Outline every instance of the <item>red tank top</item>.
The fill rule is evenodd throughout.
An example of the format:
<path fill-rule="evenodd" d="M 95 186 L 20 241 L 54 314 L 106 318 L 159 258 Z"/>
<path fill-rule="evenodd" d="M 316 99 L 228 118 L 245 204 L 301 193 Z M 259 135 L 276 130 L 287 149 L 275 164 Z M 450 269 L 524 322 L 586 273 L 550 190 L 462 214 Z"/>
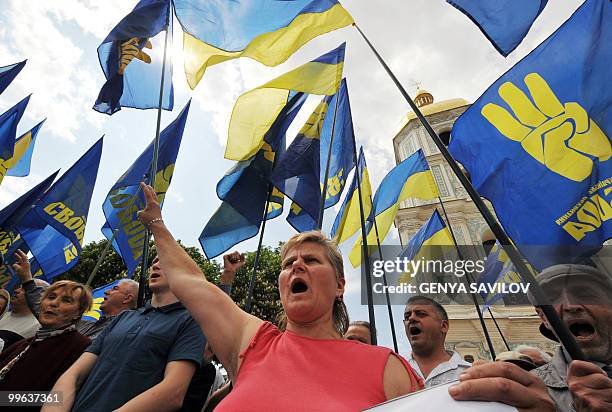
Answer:
<path fill-rule="evenodd" d="M 385 401 L 383 378 L 384 369 L 390 354 L 397 356 L 402 362 L 415 383 L 413 390 L 418 390 L 422 383 L 413 370 L 403 358 L 384 347 L 366 345 L 357 341 L 329 339 L 316 339 L 300 336 L 291 332 L 282 332 L 269 322 L 264 322 L 260 327 L 248 346 L 241 355 L 242 362 L 231 392 L 219 405 L 215 410 L 223 412 L 236 411 L 359 411 Z"/>

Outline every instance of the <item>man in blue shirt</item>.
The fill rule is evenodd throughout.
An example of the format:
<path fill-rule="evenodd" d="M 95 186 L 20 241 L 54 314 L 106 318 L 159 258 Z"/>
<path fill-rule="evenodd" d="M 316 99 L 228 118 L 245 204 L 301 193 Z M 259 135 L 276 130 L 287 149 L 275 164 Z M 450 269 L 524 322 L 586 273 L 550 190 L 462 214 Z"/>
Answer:
<path fill-rule="evenodd" d="M 205 339 L 199 327 L 189 313 L 172 293 L 159 261 L 155 259 L 150 273 L 149 286 L 153 293 L 151 302 L 140 309 L 122 312 L 108 325 L 73 366 L 60 377 L 53 389 L 63 393 L 63 404 L 58 406 L 45 406 L 43 410 L 81 411 L 140 410 L 170 411 L 180 409 L 192 376 L 202 361 Z"/>

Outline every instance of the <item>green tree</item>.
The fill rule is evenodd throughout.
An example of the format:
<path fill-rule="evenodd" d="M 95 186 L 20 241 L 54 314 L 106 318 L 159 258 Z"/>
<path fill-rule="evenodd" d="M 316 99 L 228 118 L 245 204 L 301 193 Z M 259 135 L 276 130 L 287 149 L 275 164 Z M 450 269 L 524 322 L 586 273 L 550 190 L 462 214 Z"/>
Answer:
<path fill-rule="evenodd" d="M 269 247 L 263 247 L 262 250 L 253 291 L 252 307 L 251 312 L 254 316 L 274 323 L 282 308 L 278 287 L 278 277 L 281 267 L 280 250 L 281 244 L 273 249 Z M 246 264 L 238 271 L 232 290 L 232 297 L 239 306 L 244 308 L 246 304 L 250 279 L 252 274 L 256 252 L 246 252 Z"/>

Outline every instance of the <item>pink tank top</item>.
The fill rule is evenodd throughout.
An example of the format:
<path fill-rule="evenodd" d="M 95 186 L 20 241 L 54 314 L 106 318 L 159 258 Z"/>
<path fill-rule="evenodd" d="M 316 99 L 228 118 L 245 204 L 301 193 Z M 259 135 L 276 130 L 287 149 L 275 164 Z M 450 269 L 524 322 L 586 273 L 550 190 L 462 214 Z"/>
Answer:
<path fill-rule="evenodd" d="M 318 339 L 303 337 L 291 332 L 282 332 L 269 322 L 264 322 L 260 327 L 248 346 L 241 355 L 242 362 L 231 392 L 214 411 L 359 411 L 385 401 L 383 378 L 384 369 L 390 354 L 394 354 L 404 365 L 415 383 L 414 391 L 422 387 L 422 383 L 408 363 L 400 356 L 385 347 L 373 346 L 350 340 Z"/>

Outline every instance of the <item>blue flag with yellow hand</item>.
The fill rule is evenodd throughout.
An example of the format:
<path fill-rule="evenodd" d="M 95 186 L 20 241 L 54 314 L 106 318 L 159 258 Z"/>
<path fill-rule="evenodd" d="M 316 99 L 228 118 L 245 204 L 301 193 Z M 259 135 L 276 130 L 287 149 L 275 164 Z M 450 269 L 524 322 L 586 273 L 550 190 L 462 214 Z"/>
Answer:
<path fill-rule="evenodd" d="M 334 139 L 331 148 L 331 154 L 326 189 L 325 208 L 329 208 L 338 202 L 346 182 L 347 175 L 354 166 L 354 158 L 352 149 L 354 132 L 346 79 L 343 79 L 340 88 L 336 94 L 327 100 L 327 111 L 324 117 L 319 135 L 320 154 L 319 159 L 320 164 L 319 173 L 320 187 L 315 186 L 312 179 L 310 186 L 302 186 L 293 196 L 285 192 L 293 201 L 287 220 L 297 231 L 301 232 L 316 229 L 320 208 L 321 191 L 324 185 L 325 173 L 328 157 L 330 153 L 330 144 L 333 130 Z M 303 159 L 303 154 L 295 155 L 291 146 L 304 139 L 299 135 L 285 154 L 283 159 L 279 159 L 279 166 L 283 163 L 294 163 L 291 167 L 296 170 L 298 159 Z M 309 168 L 312 178 L 316 179 L 314 167 Z M 319 201 L 315 203 L 317 196 Z"/>
<path fill-rule="evenodd" d="M 25 65 L 27 60 L 6 66 L 0 67 L 0 95 L 7 88 L 23 68 Z"/>
<path fill-rule="evenodd" d="M 171 1 L 167 0 L 141 0 L 130 13 L 121 20 L 108 35 L 98 48 L 99 61 L 106 79 L 93 108 L 99 112 L 111 115 L 123 107 L 128 107 L 141 109 L 158 108 L 163 58 L 163 53 L 152 53 L 151 49 L 164 49 L 164 35 L 157 35 L 165 29 L 172 31 L 170 16 Z M 162 109 L 172 110 L 174 101 L 172 79 L 171 53 L 167 53 L 164 71 L 164 84 Z"/>
<path fill-rule="evenodd" d="M 32 209 L 21 220 L 15 227 L 20 234 L 48 280 L 67 271 L 77 263 L 80 256 L 90 203 L 96 180 L 102 149 L 103 139 L 101 138 L 60 178 L 45 193 Z"/>
<path fill-rule="evenodd" d="M 241 57 L 248 57 L 269 66 L 275 66 L 283 62 L 302 46 L 317 36 L 351 24 L 353 20 L 337 0 L 296 0 L 288 1 L 266 0 L 235 0 L 231 1 L 189 0 L 173 0 L 177 17 L 184 31 L 185 72 L 189 84 L 193 90 L 201 79 L 207 67 Z"/>
<path fill-rule="evenodd" d="M 265 212 L 267 220 L 278 216 L 282 213 L 284 196 L 277 188 L 273 187 L 268 210 L 264 210 L 270 186 L 270 178 L 275 158 L 281 155 L 285 148 L 285 135 L 288 128 L 295 118 L 307 98 L 304 93 L 292 93 L 285 106 L 265 135 L 263 145 L 256 155 L 245 161 L 238 162 L 234 167 L 227 172 L 217 185 L 217 195 L 223 202 L 207 223 L 199 238 L 203 250 L 207 257 L 211 259 L 223 253 L 238 243 L 257 235 Z"/>
<path fill-rule="evenodd" d="M 320 184 L 320 136 L 324 120 L 328 111 L 331 97 L 327 96 L 319 104 L 311 114 L 299 133 L 287 149 L 278 159 L 270 178 L 271 183 L 294 202 L 288 219 L 289 223 L 296 223 L 296 216 L 305 217 L 316 225 L 320 204 L 321 193 Z"/>
<path fill-rule="evenodd" d="M 133 275 L 141 259 L 144 246 L 146 229 L 137 217 L 137 212 L 145 207 L 144 195 L 139 188 L 140 181 L 150 182 L 154 142 L 151 142 L 131 166 L 112 187 L 103 203 L 103 211 L 107 221 L 101 229 L 107 239 L 111 239 L 116 230 L 117 234 L 113 241 L 113 247 L 122 258 L 130 275 Z M 190 102 L 188 102 L 176 119 L 161 132 L 159 142 L 159 154 L 155 182 L 155 189 L 162 206 L 171 181 L 189 110 Z"/>
<path fill-rule="evenodd" d="M 511 238 L 536 269 L 592 253 L 612 236 L 612 158 L 612 148 L 609 138 L 612 134 L 612 118 L 609 114 L 612 103 L 612 96 L 604 85 L 609 82 L 612 53 L 608 40 L 612 38 L 612 2 L 605 0 L 587 0 L 558 30 L 493 84 L 454 124 L 449 149 L 455 158 L 469 171 L 474 187 L 493 204 L 498 217 Z M 566 250 L 556 257 L 527 246 L 563 246 Z"/>
<path fill-rule="evenodd" d="M 263 145 L 265 133 L 271 128 L 293 93 L 300 92 L 317 95 L 325 95 L 330 96 L 336 93 L 341 84 L 345 50 L 344 42 L 337 48 L 316 59 L 280 76 L 261 86 L 239 96 L 234 106 L 230 120 L 225 158 L 232 160 L 246 160 L 256 154 Z"/>
<path fill-rule="evenodd" d="M 530 29 L 533 23 L 540 14 L 546 5 L 548 0 L 447 0 L 447 2 L 462 12 L 476 24 L 500 54 L 506 57 L 519 45 Z"/>
<path fill-rule="evenodd" d="M 432 173 L 421 149 L 419 150 L 396 166 L 384 177 L 376 192 L 372 204 L 371 216 L 369 216 L 367 241 L 368 245 L 376 244 L 376 231 L 372 229 L 375 218 L 379 237 L 382 244 L 389 231 L 401 202 L 409 198 L 417 198 L 425 200 L 431 200 L 439 196 L 437 187 L 434 181 Z M 361 264 L 362 244 L 361 235 L 357 240 L 349 256 L 351 262 L 355 268 Z"/>
<path fill-rule="evenodd" d="M 89 310 L 84 313 L 81 319 L 86 321 L 95 322 L 99 320 L 103 316 L 103 312 L 100 308 L 101 304 L 104 302 L 105 292 L 112 289 L 116 286 L 118 286 L 121 280 L 117 280 L 101 287 L 97 288 L 92 291 L 92 295 L 93 299 L 92 305 Z"/>
<path fill-rule="evenodd" d="M 11 166 L 15 144 L 17 126 L 24 113 L 30 98 L 30 96 L 28 96 L 9 109 L 0 116 L 0 184 Z"/>
<path fill-rule="evenodd" d="M 343 242 L 355 234 L 361 227 L 361 216 L 357 175 L 354 175 L 346 196 L 333 224 L 330 236 L 339 244 Z M 367 219 L 371 212 L 372 206 L 372 191 L 366 163 L 362 147 L 360 147 L 358 162 L 356 173 L 359 173 L 359 181 L 361 188 L 364 219 Z"/>
<path fill-rule="evenodd" d="M 449 230 L 436 209 L 428 220 L 413 236 L 408 242 L 405 247 L 400 253 L 398 257 L 402 260 L 405 258 L 412 261 L 416 261 L 430 259 L 439 259 L 444 253 L 443 248 L 436 248 L 436 246 L 451 246 L 455 244 Z M 399 278 L 399 283 L 409 283 L 418 273 L 409 272 L 402 274 Z"/>
<path fill-rule="evenodd" d="M 43 120 L 30 130 L 19 137 L 15 142 L 13 155 L 9 164 L 8 165 L 9 168 L 6 174 L 8 176 L 23 177 L 29 175 L 30 171 L 31 161 L 36 141 L 36 138 L 39 131 L 45 120 Z"/>

